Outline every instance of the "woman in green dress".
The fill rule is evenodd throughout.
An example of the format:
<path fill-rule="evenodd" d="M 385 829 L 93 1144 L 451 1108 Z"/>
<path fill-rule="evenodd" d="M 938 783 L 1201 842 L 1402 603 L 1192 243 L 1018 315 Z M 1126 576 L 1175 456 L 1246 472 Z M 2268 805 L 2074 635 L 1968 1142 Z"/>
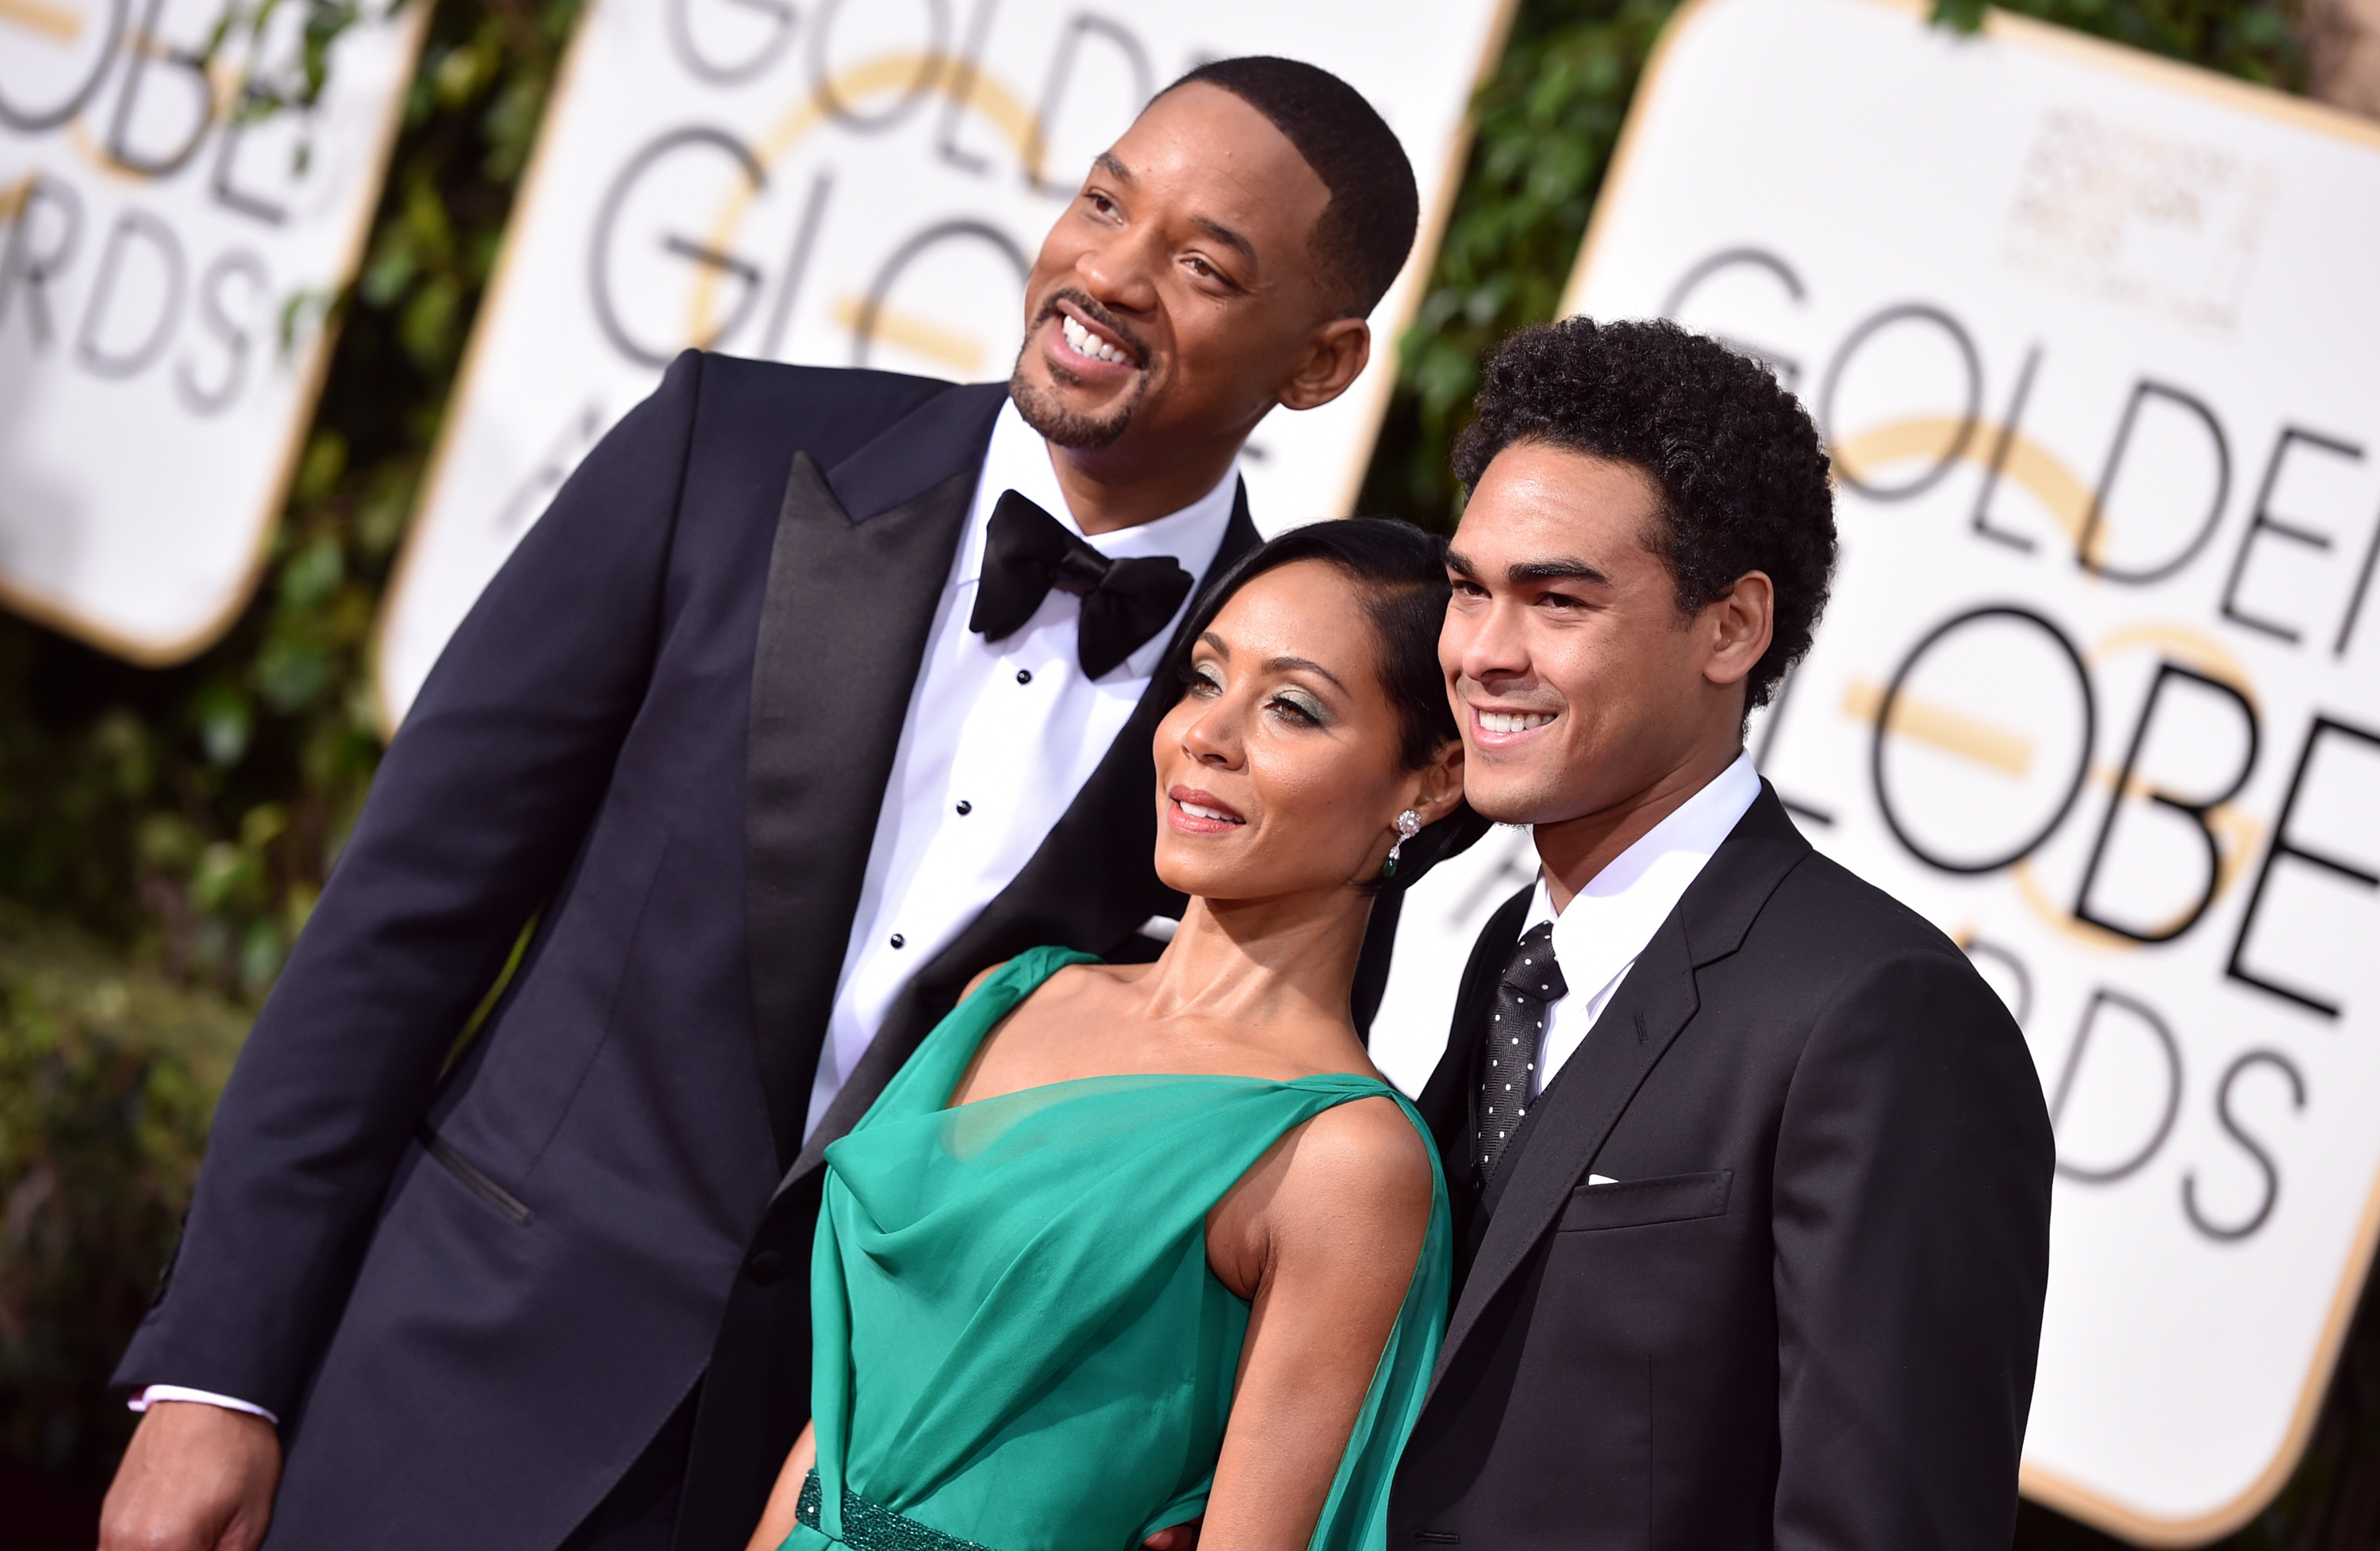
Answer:
<path fill-rule="evenodd" d="M 1209 1551 L 1382 1546 L 1389 1482 L 1427 1387 L 1443 1327 L 1450 1252 L 1444 1184 L 1426 1128 L 1369 1062 L 1348 1011 L 1359 950 L 1375 897 L 1478 832 L 1461 799 L 1461 747 L 1435 652 L 1449 588 L 1437 541 L 1403 523 L 1358 518 L 1294 530 L 1249 555 L 1193 615 L 1176 667 L 1184 693 L 1155 735 L 1158 875 L 1189 899 L 1177 932 L 1155 963 L 1114 966 L 1062 948 L 1038 948 L 981 975 L 850 1134 L 832 1145 L 815 1253 L 813 1420 L 790 1454 L 752 1546 L 757 1551 L 1116 1551 L 1200 1543 Z"/>

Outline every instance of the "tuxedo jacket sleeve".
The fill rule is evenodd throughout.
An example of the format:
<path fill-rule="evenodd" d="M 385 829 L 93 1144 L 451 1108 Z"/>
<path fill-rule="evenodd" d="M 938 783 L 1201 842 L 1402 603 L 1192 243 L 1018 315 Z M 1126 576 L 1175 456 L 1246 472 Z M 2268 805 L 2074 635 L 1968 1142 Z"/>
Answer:
<path fill-rule="evenodd" d="M 1777 1319 L 1779 1446 L 1773 1531 L 1779 1548 L 2005 1547 L 2012 1530 L 2016 1472 L 2029 1409 L 2046 1275 L 2049 1148 L 2033 1066 L 2002 1006 L 1946 942 L 1888 951 L 1850 971 L 1815 1017 L 1785 1092 L 1777 1131 L 1770 1215 Z"/>
<path fill-rule="evenodd" d="M 310 921 L 260 1014 L 223 1097 L 182 1242 L 156 1303 L 121 1363 L 120 1384 L 175 1383 L 246 1400 L 288 1417 L 341 1304 L 399 1159 L 423 1117 L 470 1012 L 489 990 L 525 924 L 565 886 L 644 698 L 671 600 L 672 556 L 698 410 L 719 359 L 687 352 L 584 460 L 463 620 L 391 745 Z M 879 374 L 834 374 L 838 393 L 809 394 L 820 445 L 852 440 L 833 422 L 883 418 L 886 394 L 940 389 Z M 771 507 L 784 474 L 781 456 L 756 465 Z M 786 434 L 753 428 L 762 444 L 783 444 Z"/>

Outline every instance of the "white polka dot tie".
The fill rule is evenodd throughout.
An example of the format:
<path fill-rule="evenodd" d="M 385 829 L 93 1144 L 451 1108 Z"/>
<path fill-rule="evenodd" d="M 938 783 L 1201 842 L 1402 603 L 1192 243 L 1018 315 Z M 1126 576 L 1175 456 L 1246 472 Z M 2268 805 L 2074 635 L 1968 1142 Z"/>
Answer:
<path fill-rule="evenodd" d="M 1548 1005 L 1567 993 L 1553 951 L 1550 922 L 1535 927 L 1516 942 L 1496 990 L 1491 1019 L 1486 1034 L 1479 1101 L 1475 1109 L 1476 1161 L 1482 1185 L 1491 1179 L 1508 1141 L 1527 1113 L 1535 1062 L 1542 1040 Z"/>

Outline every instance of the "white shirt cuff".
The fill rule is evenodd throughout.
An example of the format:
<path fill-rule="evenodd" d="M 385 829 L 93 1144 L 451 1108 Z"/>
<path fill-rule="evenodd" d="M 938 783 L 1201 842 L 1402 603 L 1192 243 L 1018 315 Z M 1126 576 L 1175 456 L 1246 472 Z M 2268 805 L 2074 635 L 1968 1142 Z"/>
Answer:
<path fill-rule="evenodd" d="M 152 1385 L 128 1400 L 128 1409 L 136 1412 L 145 1412 L 152 1403 L 160 1401 L 180 1401 L 202 1403 L 257 1416 L 277 1426 L 277 1417 L 272 1412 L 250 1402 L 198 1389 L 168 1385 Z"/>

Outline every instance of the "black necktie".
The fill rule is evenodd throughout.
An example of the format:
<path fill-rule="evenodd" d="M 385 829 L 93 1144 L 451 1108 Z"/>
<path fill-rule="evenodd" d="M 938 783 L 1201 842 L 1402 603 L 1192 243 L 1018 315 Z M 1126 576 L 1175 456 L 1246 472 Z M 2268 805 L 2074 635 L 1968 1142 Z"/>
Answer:
<path fill-rule="evenodd" d="M 1544 922 L 1525 932 L 1513 948 L 1496 990 L 1490 1024 L 1485 1038 L 1481 1092 L 1476 1119 L 1478 1170 L 1482 1185 L 1491 1180 L 1509 1138 L 1527 1111 L 1535 1062 L 1542 1040 L 1548 1005 L 1566 994 L 1567 988 L 1552 950 L 1550 922 Z"/>
<path fill-rule="evenodd" d="M 990 519 L 988 545 L 969 627 L 993 642 L 1014 634 L 1029 621 L 1053 587 L 1081 599 L 1077 657 L 1087 679 L 1099 679 L 1159 633 L 1172 617 L 1192 588 L 1193 577 L 1170 556 L 1111 560 L 1029 500 L 1012 489 L 1001 496 Z"/>

